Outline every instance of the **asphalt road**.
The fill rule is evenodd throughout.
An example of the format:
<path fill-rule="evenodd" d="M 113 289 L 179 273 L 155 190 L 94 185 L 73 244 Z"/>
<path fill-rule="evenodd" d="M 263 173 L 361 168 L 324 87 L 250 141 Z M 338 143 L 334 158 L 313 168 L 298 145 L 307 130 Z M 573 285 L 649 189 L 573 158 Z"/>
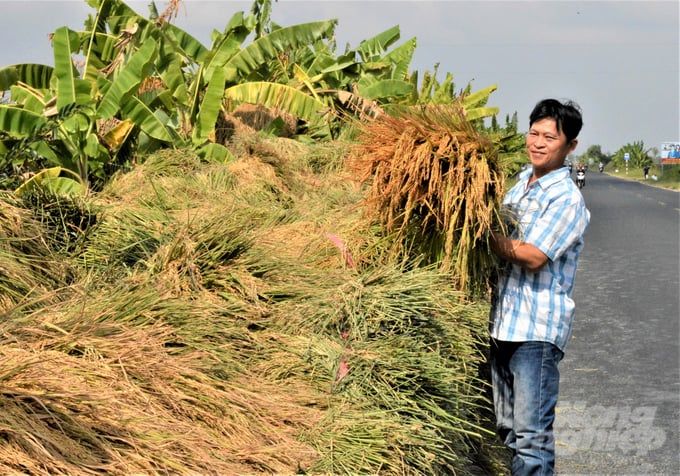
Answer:
<path fill-rule="evenodd" d="M 582 191 L 591 214 L 591 221 L 585 237 L 585 247 L 578 267 L 574 297 L 577 307 L 573 334 L 560 367 L 561 383 L 555 428 L 557 461 L 557 473 L 561 475 L 650 475 L 680 475 L 680 325 L 680 193 L 656 188 L 590 171 Z"/>

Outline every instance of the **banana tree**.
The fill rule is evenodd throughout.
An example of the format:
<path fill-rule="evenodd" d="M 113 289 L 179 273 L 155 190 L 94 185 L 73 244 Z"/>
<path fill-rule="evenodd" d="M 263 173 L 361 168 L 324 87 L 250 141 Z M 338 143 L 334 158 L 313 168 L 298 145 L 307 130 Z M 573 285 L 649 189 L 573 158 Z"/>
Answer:
<path fill-rule="evenodd" d="M 173 139 L 169 131 L 152 119 L 150 111 L 145 111 L 133 97 L 157 55 L 158 45 L 152 39 L 136 49 L 131 49 L 128 55 L 107 76 L 91 66 L 103 60 L 95 45 L 98 39 L 101 47 L 103 37 L 95 32 L 88 36 L 89 41 L 83 42 L 83 36 L 67 27 L 56 29 L 53 37 L 54 67 L 42 65 L 17 65 L 0 70 L 1 88 L 11 90 L 11 104 L 0 106 L 0 129 L 6 138 L 5 148 L 26 152 L 40 164 L 50 164 L 74 172 L 83 186 L 87 187 L 91 179 L 101 175 L 104 166 L 114 160 L 123 143 L 128 140 L 135 125 L 169 141 Z M 87 53 L 82 73 L 74 65 L 74 56 L 82 51 Z M 108 120 L 114 124 L 104 132 L 100 126 Z"/>
<path fill-rule="evenodd" d="M 646 165 L 650 165 L 654 162 L 650 156 L 651 148 L 646 148 L 643 141 L 634 141 L 634 142 L 625 144 L 625 145 L 615 152 L 612 158 L 612 162 L 619 167 L 629 166 L 633 168 L 640 168 Z M 627 165 L 625 160 L 625 154 L 628 154 L 629 159 Z"/>
<path fill-rule="evenodd" d="M 159 23 L 141 18 L 121 1 L 103 0 L 111 2 L 115 6 L 107 11 L 112 17 L 111 31 L 120 33 L 133 21 L 138 24 L 140 41 L 149 36 L 159 41 L 161 57 L 156 63 L 157 72 L 163 84 L 147 103 L 157 106 L 156 112 L 162 110 L 178 133 L 200 150 L 207 146 L 214 151 L 219 149 L 212 141 L 216 121 L 225 104 L 249 102 L 283 110 L 309 122 L 317 122 L 324 105 L 302 89 L 271 81 L 267 66 L 285 54 L 332 35 L 335 21 L 322 21 L 276 29 L 266 34 L 270 28 L 259 24 L 260 21 L 268 21 L 267 6 L 263 5 L 262 15 L 246 15 L 242 12 L 235 13 L 227 24 L 223 32 L 214 32 L 212 48 L 208 49 L 182 30 L 166 22 Z M 243 42 L 256 29 L 259 36 L 249 45 L 243 47 Z M 152 3 L 152 19 L 156 15 Z M 96 0 L 91 0 L 91 4 L 101 4 Z"/>

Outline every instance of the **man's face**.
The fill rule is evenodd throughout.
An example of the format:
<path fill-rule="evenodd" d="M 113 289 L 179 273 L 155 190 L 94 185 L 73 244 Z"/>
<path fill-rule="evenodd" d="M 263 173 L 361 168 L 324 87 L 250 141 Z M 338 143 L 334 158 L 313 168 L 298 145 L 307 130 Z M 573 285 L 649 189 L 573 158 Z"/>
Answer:
<path fill-rule="evenodd" d="M 563 131 L 558 131 L 556 121 L 551 118 L 545 118 L 532 123 L 526 139 L 527 151 L 533 167 L 534 175 L 538 178 L 562 166 L 567 155 L 575 149 L 577 142 L 575 139 L 568 143 L 565 135 Z"/>

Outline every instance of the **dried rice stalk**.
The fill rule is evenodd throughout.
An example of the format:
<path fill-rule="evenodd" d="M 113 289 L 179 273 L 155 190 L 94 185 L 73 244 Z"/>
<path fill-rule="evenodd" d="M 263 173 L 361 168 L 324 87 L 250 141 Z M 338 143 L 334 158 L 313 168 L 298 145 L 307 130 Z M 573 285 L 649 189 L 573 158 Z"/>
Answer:
<path fill-rule="evenodd" d="M 390 233 L 395 232 L 397 251 L 409 254 L 422 254 L 428 262 L 440 262 L 444 269 L 452 271 L 456 287 L 461 290 L 472 290 L 485 280 L 485 269 L 491 264 L 486 239 L 491 228 L 500 222 L 498 212 L 504 188 L 504 179 L 494 145 L 467 121 L 462 106 L 454 104 L 449 106 L 426 106 L 401 111 L 392 116 L 384 115 L 362 126 L 358 147 L 351 162 L 351 167 L 360 173 L 363 180 L 373 179 L 366 203 Z"/>

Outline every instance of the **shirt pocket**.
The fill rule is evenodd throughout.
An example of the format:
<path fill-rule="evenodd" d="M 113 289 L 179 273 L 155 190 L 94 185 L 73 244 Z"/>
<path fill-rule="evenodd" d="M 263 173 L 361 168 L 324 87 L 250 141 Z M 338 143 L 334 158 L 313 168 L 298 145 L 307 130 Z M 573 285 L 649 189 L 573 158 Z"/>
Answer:
<path fill-rule="evenodd" d="M 539 201 L 535 199 L 529 198 L 525 198 L 520 204 L 520 208 L 519 223 L 521 228 L 524 232 L 528 231 L 528 227 L 541 215 L 542 211 L 542 207 Z"/>

